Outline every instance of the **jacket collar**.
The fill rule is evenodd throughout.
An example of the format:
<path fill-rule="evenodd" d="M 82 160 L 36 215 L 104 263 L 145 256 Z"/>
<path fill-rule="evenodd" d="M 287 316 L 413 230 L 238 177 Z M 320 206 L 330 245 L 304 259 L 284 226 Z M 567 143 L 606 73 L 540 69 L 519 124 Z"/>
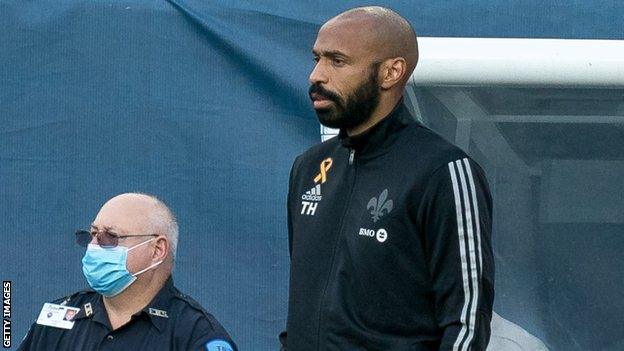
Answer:
<path fill-rule="evenodd" d="M 396 132 L 402 129 L 409 124 L 416 122 L 409 113 L 404 105 L 404 99 L 401 98 L 393 110 L 376 124 L 364 132 L 354 136 L 349 136 L 344 129 L 340 129 L 339 136 L 341 144 L 346 148 L 355 150 L 359 157 L 373 157 L 385 153 L 387 146 L 391 144 L 396 137 Z"/>

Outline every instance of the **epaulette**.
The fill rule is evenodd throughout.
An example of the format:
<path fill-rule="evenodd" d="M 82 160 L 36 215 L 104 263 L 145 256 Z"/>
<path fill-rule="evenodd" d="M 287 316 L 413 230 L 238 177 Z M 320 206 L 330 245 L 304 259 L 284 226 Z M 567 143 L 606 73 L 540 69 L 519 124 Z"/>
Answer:
<path fill-rule="evenodd" d="M 214 316 L 205 309 L 204 308 L 200 303 L 196 301 L 191 297 L 183 293 L 176 289 L 175 290 L 175 296 L 180 299 L 186 302 L 192 308 L 196 310 L 202 314 L 206 317 L 214 329 L 215 325 L 216 320 Z"/>
<path fill-rule="evenodd" d="M 190 306 L 206 315 L 210 315 L 203 307 L 203 306 L 196 301 L 191 297 L 183 293 L 176 289 L 175 292 L 175 296 L 180 299 L 188 303 Z"/>
<path fill-rule="evenodd" d="M 209 351 L 218 350 L 230 351 L 237 349 L 232 346 L 233 343 L 227 333 L 213 315 L 208 312 L 202 305 L 191 297 L 175 289 L 174 294 L 175 297 L 187 303 L 192 308 L 202 314 L 206 319 L 215 333 L 213 336 L 205 345 L 205 350 Z M 214 337 L 215 334 L 218 337 Z"/>
<path fill-rule="evenodd" d="M 63 306 L 67 305 L 70 301 L 74 300 L 76 297 L 89 294 L 95 293 L 96 292 L 90 289 L 84 289 L 86 290 L 81 290 L 74 293 L 70 295 L 68 295 L 62 298 L 52 301 L 52 303 L 57 304 L 59 304 Z"/>

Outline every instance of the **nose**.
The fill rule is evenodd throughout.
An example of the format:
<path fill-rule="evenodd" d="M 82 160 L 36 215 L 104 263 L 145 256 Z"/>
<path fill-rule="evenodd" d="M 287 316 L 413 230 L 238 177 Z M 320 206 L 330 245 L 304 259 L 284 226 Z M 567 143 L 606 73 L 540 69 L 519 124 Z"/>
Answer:
<path fill-rule="evenodd" d="M 97 234 L 92 236 L 90 241 L 89 244 L 99 245 L 98 238 L 100 234 L 100 232 L 97 232 Z"/>
<path fill-rule="evenodd" d="M 328 79 L 328 78 L 321 62 L 320 60 L 319 62 L 317 62 L 309 77 L 309 83 L 312 85 L 319 83 L 323 83 L 323 84 L 327 83 Z"/>

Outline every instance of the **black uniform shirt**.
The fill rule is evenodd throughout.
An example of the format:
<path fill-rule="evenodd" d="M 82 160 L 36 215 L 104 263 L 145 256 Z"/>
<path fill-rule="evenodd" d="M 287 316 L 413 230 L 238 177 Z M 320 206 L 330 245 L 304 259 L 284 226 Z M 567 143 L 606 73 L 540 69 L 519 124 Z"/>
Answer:
<path fill-rule="evenodd" d="M 202 350 L 235 351 L 236 347 L 227 332 L 214 317 L 203 309 L 201 305 L 175 288 L 171 277 L 150 303 L 143 309 L 132 316 L 129 322 L 116 330 L 112 329 L 101 295 L 92 291 L 82 291 L 53 303 L 81 308 L 75 316 L 73 328 L 69 330 L 34 323 L 18 350 L 78 350 L 82 351 L 99 350 L 103 351 L 114 350 L 168 350 L 175 351 Z"/>

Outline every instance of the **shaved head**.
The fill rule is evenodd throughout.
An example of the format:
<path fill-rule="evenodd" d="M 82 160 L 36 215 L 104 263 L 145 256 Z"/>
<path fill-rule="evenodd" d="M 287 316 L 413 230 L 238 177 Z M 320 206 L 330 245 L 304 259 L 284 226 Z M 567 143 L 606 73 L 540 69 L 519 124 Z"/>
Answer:
<path fill-rule="evenodd" d="M 328 127 L 344 130 L 350 135 L 358 134 L 369 128 L 390 113 L 401 99 L 406 85 L 418 62 L 418 51 L 416 34 L 408 22 L 397 13 L 387 8 L 374 6 L 355 8 L 342 13 L 331 19 L 320 28 L 312 51 L 316 64 L 309 77 L 310 86 L 309 95 L 320 123 Z"/>
<path fill-rule="evenodd" d="M 389 58 L 402 57 L 406 60 L 407 66 L 407 80 L 416 66 L 418 59 L 418 52 L 417 37 L 415 32 L 407 20 L 394 11 L 390 9 L 378 6 L 365 6 L 351 9 L 340 14 L 328 21 L 323 27 L 344 26 L 349 27 L 348 31 L 351 31 L 358 35 L 363 44 L 370 50 L 375 53 L 375 61 L 381 61 Z"/>

